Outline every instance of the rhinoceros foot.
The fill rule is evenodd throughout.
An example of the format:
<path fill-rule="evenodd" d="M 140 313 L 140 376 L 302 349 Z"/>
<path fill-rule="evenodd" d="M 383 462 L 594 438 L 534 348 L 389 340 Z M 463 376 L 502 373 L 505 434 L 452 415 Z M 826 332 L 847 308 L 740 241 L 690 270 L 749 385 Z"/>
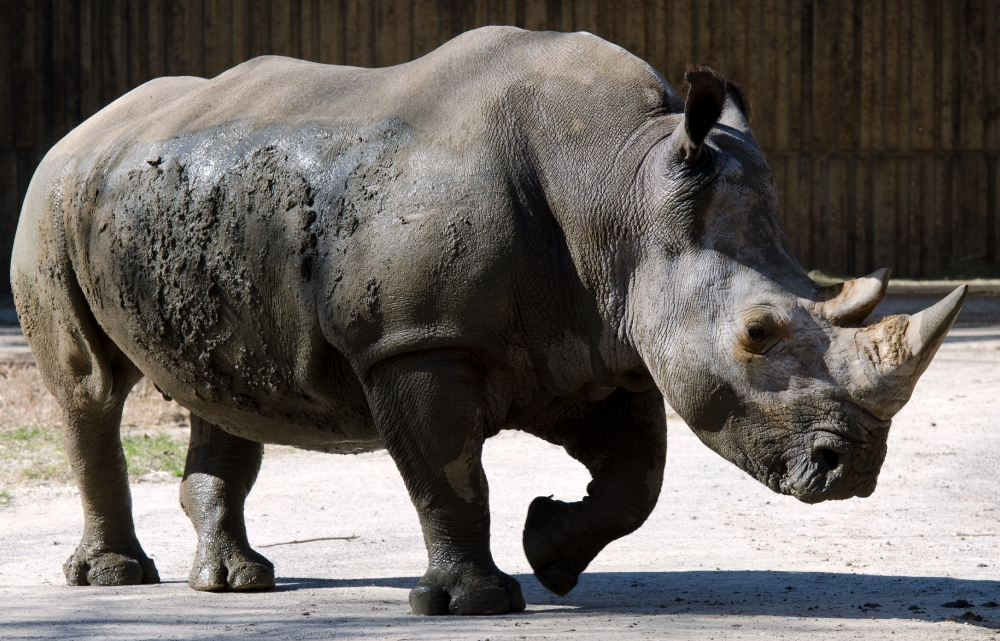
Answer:
<path fill-rule="evenodd" d="M 574 505 L 544 497 L 537 497 L 530 504 L 523 534 L 524 551 L 537 579 L 547 589 L 559 596 L 565 596 L 576 586 L 579 576 L 597 553 L 582 546 L 580 533 L 576 532 L 577 516 Z"/>
<path fill-rule="evenodd" d="M 273 589 L 275 583 L 275 575 L 273 565 L 269 560 L 250 548 L 244 550 L 234 546 L 210 545 L 199 546 L 188 582 L 190 587 L 199 591 L 248 591 Z"/>
<path fill-rule="evenodd" d="M 68 586 L 118 586 L 160 583 L 160 579 L 154 563 L 140 548 L 130 551 L 126 554 L 115 552 L 95 552 L 81 547 L 62 565 Z"/>
<path fill-rule="evenodd" d="M 485 571 L 476 568 L 457 571 L 434 568 L 429 569 L 410 593 L 409 598 L 412 613 L 419 615 L 477 615 L 500 614 L 523 611 L 526 606 L 519 583 L 515 579 L 494 567 Z"/>

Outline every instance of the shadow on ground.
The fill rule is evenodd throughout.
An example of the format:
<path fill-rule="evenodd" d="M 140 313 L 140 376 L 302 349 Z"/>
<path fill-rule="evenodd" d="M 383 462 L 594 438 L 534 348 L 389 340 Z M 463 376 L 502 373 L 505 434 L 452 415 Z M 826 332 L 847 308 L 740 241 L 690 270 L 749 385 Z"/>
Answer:
<path fill-rule="evenodd" d="M 577 588 L 563 599 L 546 592 L 531 575 L 518 575 L 529 607 L 523 614 L 489 617 L 416 617 L 410 615 L 406 596 L 418 576 L 363 579 L 279 578 L 276 591 L 263 593 L 225 594 L 197 593 L 180 584 L 110 588 L 71 588 L 57 585 L 22 593 L 1 590 L 5 605 L 0 627 L 1 638 L 88 639 L 146 638 L 165 634 L 178 639 L 202 637 L 208 632 L 215 639 L 245 638 L 246 634 L 298 639 L 396 638 L 403 631 L 409 636 L 466 638 L 517 632 L 512 638 L 570 638 L 578 628 L 597 639 L 645 630 L 689 634 L 737 629 L 770 639 L 768 630 L 793 630 L 804 626 L 842 633 L 847 628 L 868 630 L 880 620 L 901 634 L 940 633 L 940 628 L 919 627 L 929 622 L 953 621 L 993 629 L 1000 629 L 1000 608 L 993 605 L 1000 596 L 1000 581 L 836 573 L 747 571 L 693 571 L 685 572 L 585 572 Z M 961 607 L 943 607 L 962 600 Z"/>
<path fill-rule="evenodd" d="M 862 618 L 890 618 L 932 621 L 956 619 L 1000 629 L 1000 581 L 955 579 L 942 577 L 890 576 L 843 573 L 745 571 L 695 571 L 691 572 L 593 572 L 582 575 L 579 585 L 564 599 L 545 591 L 532 575 L 515 575 L 522 586 L 531 616 L 532 605 L 554 606 L 573 611 L 654 614 L 700 614 L 721 615 Z M 374 587 L 411 589 L 420 577 L 395 577 L 372 579 L 333 579 L 279 578 L 277 590 L 332 589 Z M 534 613 L 553 613 L 552 606 Z"/>

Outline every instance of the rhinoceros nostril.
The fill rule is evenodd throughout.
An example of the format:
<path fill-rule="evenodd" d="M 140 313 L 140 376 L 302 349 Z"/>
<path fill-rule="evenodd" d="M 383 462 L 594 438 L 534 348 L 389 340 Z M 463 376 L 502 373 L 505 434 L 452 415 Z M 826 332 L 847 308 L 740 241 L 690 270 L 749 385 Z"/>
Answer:
<path fill-rule="evenodd" d="M 822 448 L 816 452 L 825 465 L 827 469 L 831 471 L 836 469 L 839 465 L 840 455 L 835 451 L 830 449 Z"/>

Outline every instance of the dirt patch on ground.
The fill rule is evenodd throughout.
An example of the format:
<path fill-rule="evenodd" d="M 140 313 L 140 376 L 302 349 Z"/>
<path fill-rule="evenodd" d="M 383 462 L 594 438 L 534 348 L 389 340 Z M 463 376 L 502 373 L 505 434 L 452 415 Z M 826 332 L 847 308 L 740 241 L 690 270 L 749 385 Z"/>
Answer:
<path fill-rule="evenodd" d="M 589 475 L 560 449 L 520 433 L 504 433 L 487 442 L 483 458 L 491 489 L 493 550 L 498 565 L 521 581 L 529 609 L 519 616 L 416 618 L 408 615 L 407 594 L 427 564 L 418 522 L 395 466 L 384 452 L 341 457 L 268 447 L 260 478 L 246 505 L 250 540 L 277 565 L 278 590 L 257 594 L 208 594 L 192 592 L 185 583 L 196 543 L 193 530 L 177 503 L 177 477 L 132 485 L 138 535 L 166 581 L 161 585 L 114 589 L 65 587 L 60 567 L 79 540 L 82 515 L 75 487 L 53 482 L 13 485 L 9 502 L 0 511 L 0 638 L 153 638 L 412 639 L 778 639 L 996 639 L 1000 623 L 1000 539 L 1000 326 L 955 329 L 894 423 L 879 486 L 873 497 L 809 506 L 771 492 L 704 447 L 677 418 L 670 418 L 668 460 L 660 502 L 642 529 L 610 545 L 590 566 L 575 590 L 563 599 L 544 591 L 531 574 L 519 542 L 527 506 L 536 495 L 576 501 L 584 494 Z"/>

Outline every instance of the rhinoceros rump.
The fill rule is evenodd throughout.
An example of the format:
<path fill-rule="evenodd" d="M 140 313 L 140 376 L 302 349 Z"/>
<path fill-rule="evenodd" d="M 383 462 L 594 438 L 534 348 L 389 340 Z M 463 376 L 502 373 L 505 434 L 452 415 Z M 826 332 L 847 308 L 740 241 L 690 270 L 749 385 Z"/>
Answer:
<path fill-rule="evenodd" d="M 139 87 L 76 128 L 47 154 L 31 182 L 16 236 L 11 278 L 21 321 L 47 385 L 65 412 L 66 442 L 85 510 L 84 538 L 64 568 L 70 585 L 156 583 L 157 571 L 135 537 L 126 469 L 118 433 L 124 398 L 143 375 L 192 412 L 191 442 L 180 494 L 200 540 L 189 584 L 198 591 L 273 587 L 273 566 L 247 544 L 242 505 L 257 475 L 265 441 L 337 453 L 387 448 L 400 470 L 423 526 L 430 566 L 409 597 L 414 613 L 501 613 L 525 608 L 519 585 L 495 566 L 490 550 L 487 485 L 480 459 L 483 441 L 503 429 L 521 429 L 562 446 L 594 475 L 579 504 L 537 498 L 528 509 L 523 546 L 540 582 L 563 595 L 605 544 L 640 527 L 658 499 L 666 450 L 665 398 L 710 447 L 773 489 L 812 502 L 871 494 L 882 462 L 891 417 L 905 402 L 960 309 L 964 288 L 922 314 L 861 326 L 885 292 L 887 271 L 835 287 L 817 287 L 791 256 L 781 230 L 773 179 L 748 127 L 747 104 L 739 89 L 707 69 L 691 70 L 686 103 L 649 65 L 595 36 L 487 28 L 467 33 L 415 62 L 383 69 L 355 69 L 270 57 L 254 59 L 212 79 L 164 77 Z"/>

